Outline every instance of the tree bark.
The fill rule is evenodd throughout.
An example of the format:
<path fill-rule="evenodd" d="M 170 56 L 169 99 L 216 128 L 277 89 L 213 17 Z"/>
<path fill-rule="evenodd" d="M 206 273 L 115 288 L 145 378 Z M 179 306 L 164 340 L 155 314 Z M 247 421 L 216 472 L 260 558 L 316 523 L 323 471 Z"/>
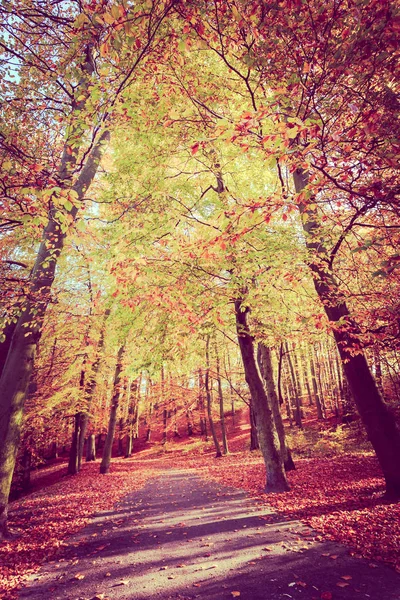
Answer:
<path fill-rule="evenodd" d="M 209 374 L 210 367 L 209 360 L 209 345 L 210 337 L 208 334 L 206 341 L 206 362 L 205 383 L 205 387 L 207 403 L 207 411 L 209 424 L 216 451 L 216 459 L 222 456 L 220 445 L 217 437 L 213 420 L 212 415 L 212 399 L 210 387 Z"/>
<path fill-rule="evenodd" d="M 275 386 L 273 375 L 273 371 L 270 348 L 260 342 L 257 349 L 257 358 L 260 371 L 264 380 L 268 399 L 271 409 L 279 439 L 281 452 L 284 465 L 285 471 L 295 470 L 295 465 L 292 458 L 290 449 L 288 446 L 287 447 L 283 422 L 281 414 L 279 401 Z"/>
<path fill-rule="evenodd" d="M 382 398 L 360 346 L 358 338 L 359 330 L 350 313 L 333 273 L 330 259 L 321 239 L 317 210 L 299 200 L 299 207 L 309 255 L 309 265 L 313 275 L 315 289 L 329 320 L 333 325 L 333 331 L 346 377 L 354 400 L 378 459 L 386 481 L 386 497 L 393 499 L 400 499 L 400 432 L 395 420 Z M 295 192 L 299 193 L 308 185 L 308 174 L 298 169 L 294 173 Z"/>
<path fill-rule="evenodd" d="M 220 372 L 220 361 L 217 344 L 217 342 L 215 339 L 216 370 L 217 378 L 217 384 L 219 403 L 220 417 L 220 421 L 222 438 L 223 454 L 226 455 L 229 453 L 228 446 L 226 430 L 225 422 L 224 407 L 224 401 L 222 387 Z"/>
<path fill-rule="evenodd" d="M 242 300 L 236 299 L 234 303 L 235 309 L 237 334 L 245 373 L 245 378 L 250 390 L 253 408 L 255 413 L 258 439 L 265 464 L 267 478 L 265 492 L 281 492 L 289 490 L 289 486 L 286 477 L 281 453 L 279 440 L 272 414 L 255 358 L 254 347 L 254 340 L 251 334 L 247 321 L 248 308 L 243 307 Z"/>
<path fill-rule="evenodd" d="M 290 378 L 291 380 L 294 399 L 295 411 L 295 422 L 298 427 L 302 429 L 302 420 L 300 402 L 299 393 L 300 395 L 298 383 L 296 375 L 291 357 L 291 351 L 287 342 L 286 341 L 285 347 L 285 351 L 289 368 Z"/>
<path fill-rule="evenodd" d="M 117 418 L 117 413 L 119 404 L 121 380 L 120 376 L 122 368 L 122 358 L 124 350 L 123 344 L 118 350 L 117 359 L 114 377 L 113 389 L 113 393 L 111 402 L 108 429 L 104 447 L 102 459 L 100 467 L 100 473 L 105 474 L 109 472 L 111 459 L 113 442 L 115 433 Z"/>
<path fill-rule="evenodd" d="M 260 448 L 258 440 L 256 421 L 254 412 L 251 401 L 250 400 L 249 409 L 250 431 L 250 451 L 254 451 L 259 449 Z"/>
<path fill-rule="evenodd" d="M 74 417 L 74 427 L 71 446 L 69 456 L 68 471 L 67 469 L 68 474 L 73 475 L 77 474 L 79 470 L 78 464 L 79 450 L 79 444 L 81 428 L 81 419 L 82 413 L 77 412 Z"/>
<path fill-rule="evenodd" d="M 94 434 L 92 434 L 88 437 L 87 441 L 86 456 L 86 462 L 96 461 L 96 439 Z"/>

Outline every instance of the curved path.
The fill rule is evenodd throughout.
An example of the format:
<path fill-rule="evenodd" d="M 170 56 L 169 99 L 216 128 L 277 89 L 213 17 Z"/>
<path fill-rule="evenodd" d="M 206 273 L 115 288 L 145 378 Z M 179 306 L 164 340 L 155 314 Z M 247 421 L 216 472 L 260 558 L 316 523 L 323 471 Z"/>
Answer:
<path fill-rule="evenodd" d="M 142 490 L 129 495 L 110 512 L 99 513 L 83 531 L 68 540 L 58 559 L 43 566 L 20 593 L 20 598 L 32 600 L 124 599 L 141 600 L 193 599 L 222 600 L 238 597 L 242 600 L 281 600 L 290 599 L 317 600 L 343 599 L 400 600 L 400 576 L 388 567 L 372 565 L 367 561 L 350 557 L 348 549 L 338 544 L 314 541 L 313 531 L 298 521 L 285 521 L 279 516 L 258 505 L 242 491 L 222 487 L 216 483 L 203 480 L 191 471 L 173 470 L 148 482 Z"/>

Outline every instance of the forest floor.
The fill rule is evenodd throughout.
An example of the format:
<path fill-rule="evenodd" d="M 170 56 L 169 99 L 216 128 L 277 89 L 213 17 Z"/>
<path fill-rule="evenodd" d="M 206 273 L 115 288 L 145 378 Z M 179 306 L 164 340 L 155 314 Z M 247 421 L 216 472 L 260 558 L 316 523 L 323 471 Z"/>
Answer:
<path fill-rule="evenodd" d="M 223 598 L 236 591 L 249 598 L 245 588 L 262 576 L 277 598 L 314 598 L 318 599 L 366 597 L 393 600 L 400 600 L 400 504 L 384 504 L 381 499 L 384 486 L 376 460 L 370 456 L 356 455 L 296 460 L 297 469 L 289 474 L 291 492 L 264 496 L 264 468 L 259 454 L 241 450 L 221 459 L 214 459 L 213 453 L 190 449 L 186 441 L 163 448 L 157 446 L 141 450 L 130 459 L 113 459 L 112 472 L 106 476 L 98 476 L 98 463 L 85 464 L 80 474 L 66 477 L 66 463 L 38 470 L 33 482 L 33 492 L 11 504 L 11 524 L 18 536 L 0 546 L 0 588 L 5 590 L 2 598 L 16 598 L 17 588 L 36 573 L 42 563 L 47 560 L 54 582 L 68 568 L 68 595 L 59 598 L 94 598 L 97 591 L 106 598 L 143 598 L 132 594 L 129 582 L 132 575 L 129 565 L 140 562 L 136 552 L 148 552 L 149 547 L 134 543 L 145 519 L 147 536 L 160 535 L 154 542 L 168 541 L 165 551 L 172 552 L 171 540 L 175 543 L 173 514 L 168 507 L 185 495 L 178 522 L 187 524 L 203 501 L 205 514 L 215 511 L 214 533 L 206 534 L 210 519 L 203 523 L 204 533 L 182 527 L 199 548 L 200 538 L 214 537 L 203 542 L 217 544 L 219 550 L 214 554 L 214 546 L 209 546 L 209 573 L 198 567 L 205 580 L 210 575 L 210 584 L 197 590 L 196 565 L 187 570 L 187 584 L 174 573 L 170 574 L 177 588 L 168 587 L 173 597 L 189 598 L 194 597 Z M 223 566 L 230 550 L 229 537 L 248 558 L 236 574 Z M 101 576 L 100 562 L 91 575 L 89 562 L 104 560 L 115 588 L 93 584 L 93 577 Z M 145 595 L 157 594 L 159 575 L 155 576 L 152 567 L 147 574 L 135 567 L 133 581 L 155 577 Z M 126 559 L 118 541 L 120 525 L 133 544 L 127 549 Z M 235 502 L 240 502 L 241 524 L 231 523 L 229 532 L 222 523 L 236 513 Z M 173 555 L 179 573 L 178 564 L 192 565 L 195 556 L 188 551 L 187 558 Z M 374 580 L 383 588 L 383 580 L 391 583 L 386 596 L 375 593 Z M 130 518 L 125 508 L 111 508 L 125 497 L 133 513 Z M 202 492 L 193 492 L 193 505 L 187 505 L 188 515 L 184 515 L 186 499 L 192 495 L 192 484 Z M 252 528 L 255 537 L 246 538 L 246 550 L 240 530 Z M 258 558 L 272 555 L 271 569 L 263 561 L 258 572 Z M 91 541 L 83 543 L 73 536 L 87 525 L 89 529 L 79 534 Z M 274 569 L 280 572 L 283 564 L 285 575 L 272 582 Z M 250 499 L 234 494 L 232 488 L 246 490 Z M 56 587 L 40 597 L 57 599 Z M 114 551 L 109 545 L 114 532 L 116 537 Z M 232 570 L 236 568 L 236 550 L 232 555 Z M 255 522 L 250 521 L 255 509 L 260 511 Z M 173 479 L 158 480 L 166 471 Z M 103 512 L 88 526 L 91 515 Z M 151 499 L 159 505 L 148 507 L 145 502 Z M 42 585 L 40 578 L 32 589 L 32 593 Z M 90 595 L 82 591 L 86 584 L 90 584 Z M 174 471 L 185 468 L 185 477 Z M 127 517 L 131 520 L 127 531 L 124 524 Z M 185 586 L 194 586 L 189 594 Z M 126 567 L 119 569 L 118 560 Z M 165 529 L 159 524 L 164 518 Z"/>
<path fill-rule="evenodd" d="M 44 565 L 39 574 L 32 575 L 28 584 L 20 593 L 21 600 L 77 600 L 81 599 L 140 600 L 193 599 L 220 600 L 239 597 L 245 600 L 276 600 L 292 599 L 317 600 L 367 598 L 383 600 L 400 600 L 400 575 L 383 564 L 372 568 L 370 561 L 351 557 L 346 546 L 329 541 L 319 541 L 317 532 L 301 522 L 257 502 L 245 492 L 199 476 L 194 470 L 179 470 L 171 465 L 168 471 L 159 467 L 158 475 L 148 480 L 142 489 L 129 494 L 111 510 L 100 511 L 83 530 L 68 539 L 53 560 Z"/>

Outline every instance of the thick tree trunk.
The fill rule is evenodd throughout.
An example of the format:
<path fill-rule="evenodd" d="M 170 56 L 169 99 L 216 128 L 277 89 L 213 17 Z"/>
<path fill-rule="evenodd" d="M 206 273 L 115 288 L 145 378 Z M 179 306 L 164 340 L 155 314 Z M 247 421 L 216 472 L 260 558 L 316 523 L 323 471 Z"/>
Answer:
<path fill-rule="evenodd" d="M 207 403 L 207 411 L 209 424 L 216 451 L 216 459 L 222 456 L 220 445 L 217 437 L 213 420 L 212 415 L 212 399 L 210 387 L 209 374 L 210 367 L 209 360 L 209 336 L 207 336 L 206 343 L 206 364 L 205 383 L 205 387 Z"/>
<path fill-rule="evenodd" d="M 280 408 L 279 401 L 275 386 L 273 375 L 273 371 L 270 348 L 259 342 L 257 350 L 257 358 L 260 371 L 264 380 L 268 399 L 272 412 L 279 439 L 283 462 L 286 471 L 295 470 L 295 465 L 292 458 L 290 449 L 286 443 L 285 433 Z"/>
<path fill-rule="evenodd" d="M 255 358 L 254 347 L 254 340 L 250 333 L 247 318 L 248 309 L 243 307 L 242 300 L 236 299 L 235 304 L 236 326 L 245 374 L 245 378 L 250 390 L 252 405 L 255 413 L 258 439 L 265 464 L 267 478 L 265 492 L 281 492 L 289 490 L 289 486 L 286 477 L 281 453 L 279 440 L 272 414 Z"/>
<path fill-rule="evenodd" d="M 113 442 L 115 433 L 117 418 L 117 414 L 121 389 L 120 391 L 121 382 L 122 358 L 124 350 L 124 346 L 121 346 L 118 351 L 117 359 L 114 377 L 113 392 L 110 409 L 108 429 L 100 468 L 100 473 L 105 474 L 109 472 L 111 459 Z"/>
<path fill-rule="evenodd" d="M 86 457 L 86 462 L 96 461 L 96 439 L 94 434 L 92 434 L 87 438 Z"/>
<path fill-rule="evenodd" d="M 16 327 L 16 323 L 12 322 L 7 324 L 2 331 L 3 340 L 0 344 L 0 378 L 2 375 L 3 371 L 11 344 L 12 338 Z"/>
<path fill-rule="evenodd" d="M 400 498 L 400 432 L 395 420 L 382 398 L 360 346 L 358 338 L 359 330 L 352 318 L 333 273 L 326 250 L 321 242 L 320 229 L 318 223 L 317 209 L 304 204 L 300 200 L 299 205 L 309 256 L 309 265 L 313 274 L 315 288 L 330 322 L 334 324 L 333 330 L 346 377 L 353 397 L 370 440 L 376 453 L 386 481 L 386 494 L 388 498 L 396 499 Z M 307 173 L 298 169 L 294 174 L 295 191 L 300 193 L 308 183 Z"/>
<path fill-rule="evenodd" d="M 133 439 L 132 432 L 130 432 L 126 437 L 125 456 L 125 458 L 129 458 L 132 456 L 133 448 Z"/>

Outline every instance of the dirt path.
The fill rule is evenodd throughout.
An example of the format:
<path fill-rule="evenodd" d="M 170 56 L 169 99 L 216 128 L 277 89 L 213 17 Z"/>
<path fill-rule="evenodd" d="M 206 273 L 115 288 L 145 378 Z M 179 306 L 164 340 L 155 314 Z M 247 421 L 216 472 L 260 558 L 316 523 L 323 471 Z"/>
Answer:
<path fill-rule="evenodd" d="M 174 470 L 150 481 L 140 492 L 132 493 L 112 511 L 98 514 L 80 534 L 69 539 L 57 562 L 47 563 L 20 593 L 20 599 L 39 600 L 81 600 L 98 598 L 143 600 L 190 599 L 222 600 L 240 596 L 241 600 L 342 599 L 400 600 L 400 576 L 385 566 L 371 566 L 367 561 L 350 557 L 347 548 L 337 544 L 316 542 L 310 529 L 297 521 L 284 521 L 272 512 L 260 507 L 243 492 L 203 480 L 191 472 Z"/>

